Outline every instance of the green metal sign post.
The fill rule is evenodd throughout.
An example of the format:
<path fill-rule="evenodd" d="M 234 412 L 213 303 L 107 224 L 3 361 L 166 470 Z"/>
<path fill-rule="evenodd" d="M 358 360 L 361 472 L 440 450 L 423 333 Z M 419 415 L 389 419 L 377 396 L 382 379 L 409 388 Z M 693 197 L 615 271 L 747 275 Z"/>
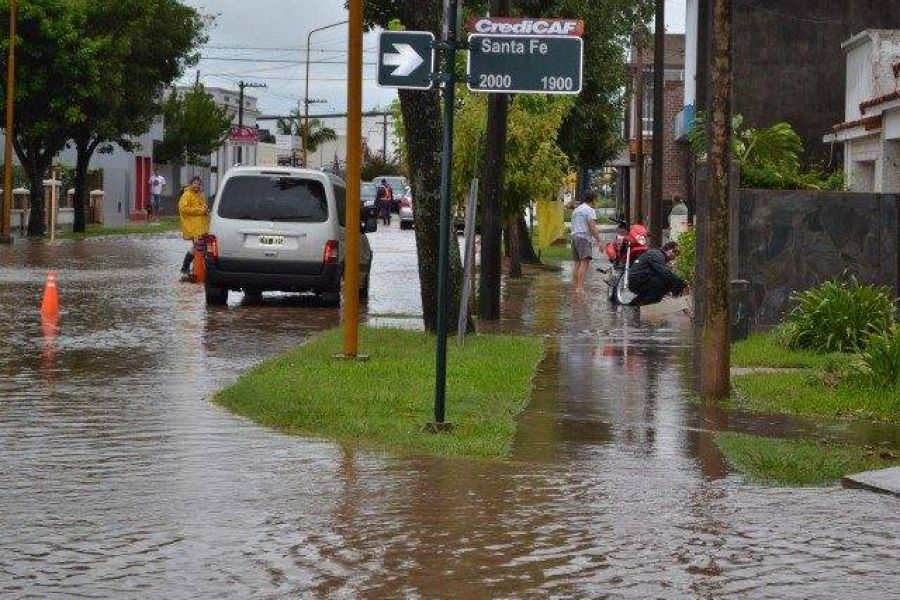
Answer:
<path fill-rule="evenodd" d="M 436 372 L 434 411 L 434 422 L 429 424 L 429 430 L 436 432 L 446 431 L 452 427 L 445 419 L 446 379 L 448 323 L 449 319 L 450 223 L 454 118 L 455 108 L 455 86 L 456 80 L 454 70 L 457 52 L 457 40 L 458 0 L 448 0 L 445 18 L 445 38 L 441 46 L 444 55 L 442 79 L 444 96 L 443 125 L 443 143 L 441 167 L 441 188 L 438 285 Z"/>

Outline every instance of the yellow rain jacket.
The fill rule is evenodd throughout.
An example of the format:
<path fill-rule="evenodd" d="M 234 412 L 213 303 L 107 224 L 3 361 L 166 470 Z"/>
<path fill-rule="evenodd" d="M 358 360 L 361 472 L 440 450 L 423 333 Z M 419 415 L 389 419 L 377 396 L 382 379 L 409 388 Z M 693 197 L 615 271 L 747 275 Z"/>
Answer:
<path fill-rule="evenodd" d="M 181 227 L 181 231 L 184 239 L 193 239 L 205 235 L 208 231 L 209 218 L 207 205 L 201 193 L 194 192 L 190 187 L 186 188 L 179 201 L 178 205 Z"/>

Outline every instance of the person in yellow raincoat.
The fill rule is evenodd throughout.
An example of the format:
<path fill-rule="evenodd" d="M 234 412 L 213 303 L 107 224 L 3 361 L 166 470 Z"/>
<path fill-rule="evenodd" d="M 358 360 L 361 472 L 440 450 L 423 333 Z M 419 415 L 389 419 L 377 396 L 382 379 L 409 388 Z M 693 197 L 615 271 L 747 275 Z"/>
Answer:
<path fill-rule="evenodd" d="M 200 177 L 196 176 L 191 179 L 190 184 L 184 191 L 179 201 L 178 206 L 182 236 L 186 240 L 191 240 L 192 244 L 191 250 L 185 256 L 181 270 L 182 274 L 189 274 L 193 258 L 193 241 L 207 234 L 209 222 L 209 209 L 202 190 L 203 183 Z"/>

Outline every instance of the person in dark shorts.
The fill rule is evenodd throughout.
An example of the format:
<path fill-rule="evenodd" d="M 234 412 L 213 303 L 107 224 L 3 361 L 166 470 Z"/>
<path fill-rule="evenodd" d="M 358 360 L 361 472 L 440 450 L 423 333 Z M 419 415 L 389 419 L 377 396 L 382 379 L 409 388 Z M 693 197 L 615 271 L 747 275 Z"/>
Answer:
<path fill-rule="evenodd" d="M 593 256 L 593 243 L 595 239 L 600 246 L 601 242 L 599 229 L 596 223 L 597 216 L 593 206 L 595 199 L 595 194 L 591 192 L 585 194 L 579 206 L 574 210 L 571 218 L 572 252 L 575 263 L 573 278 L 575 292 L 579 294 L 584 293 L 584 281 Z"/>

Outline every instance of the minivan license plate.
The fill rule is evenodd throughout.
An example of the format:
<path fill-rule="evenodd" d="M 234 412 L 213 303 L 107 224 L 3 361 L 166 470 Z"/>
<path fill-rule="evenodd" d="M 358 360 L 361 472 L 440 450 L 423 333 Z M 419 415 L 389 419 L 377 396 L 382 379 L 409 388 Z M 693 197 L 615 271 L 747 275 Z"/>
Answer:
<path fill-rule="evenodd" d="M 283 236 L 261 235 L 259 238 L 259 244 L 262 246 L 284 246 L 285 241 Z"/>

